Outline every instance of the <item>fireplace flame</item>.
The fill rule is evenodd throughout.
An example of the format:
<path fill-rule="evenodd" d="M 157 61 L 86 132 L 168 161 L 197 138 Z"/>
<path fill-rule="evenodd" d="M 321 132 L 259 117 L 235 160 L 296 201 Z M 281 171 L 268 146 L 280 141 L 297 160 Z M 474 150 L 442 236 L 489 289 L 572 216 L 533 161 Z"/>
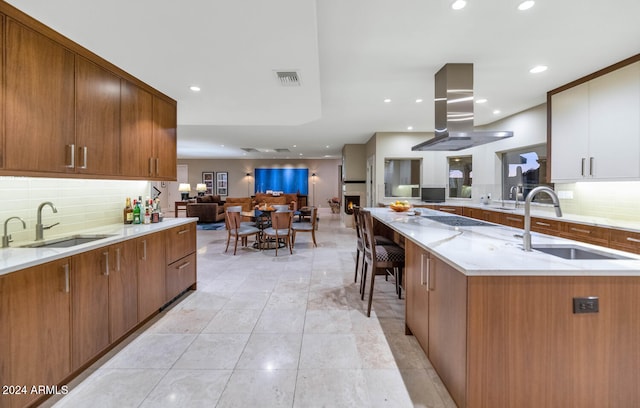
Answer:
<path fill-rule="evenodd" d="M 353 209 L 353 202 L 349 201 L 348 205 L 348 209 L 351 210 Z"/>

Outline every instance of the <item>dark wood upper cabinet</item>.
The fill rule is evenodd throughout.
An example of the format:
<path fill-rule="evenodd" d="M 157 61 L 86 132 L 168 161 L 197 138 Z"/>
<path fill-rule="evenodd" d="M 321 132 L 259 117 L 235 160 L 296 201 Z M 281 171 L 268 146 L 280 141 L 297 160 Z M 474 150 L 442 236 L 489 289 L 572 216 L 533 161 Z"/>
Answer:
<path fill-rule="evenodd" d="M 77 172 L 100 175 L 115 175 L 119 173 L 120 129 L 120 77 L 80 56 L 76 56 L 76 142 L 75 167 Z"/>
<path fill-rule="evenodd" d="M 5 140 L 4 169 L 29 171 L 62 173 L 75 171 L 72 161 L 74 140 L 74 54 L 64 47 L 43 35 L 7 17 L 6 21 L 5 56 Z"/>
<path fill-rule="evenodd" d="M 155 164 L 152 160 L 153 153 L 153 98 L 152 94 L 123 79 L 121 85 L 121 142 L 120 147 L 121 175 L 134 177 L 142 175 L 152 177 Z"/>
<path fill-rule="evenodd" d="M 153 121 L 154 125 L 153 132 L 153 150 L 155 163 L 155 169 L 154 178 L 169 180 L 177 180 L 177 160 L 176 156 L 177 140 L 177 121 L 176 106 L 158 97 L 154 97 L 153 102 Z"/>

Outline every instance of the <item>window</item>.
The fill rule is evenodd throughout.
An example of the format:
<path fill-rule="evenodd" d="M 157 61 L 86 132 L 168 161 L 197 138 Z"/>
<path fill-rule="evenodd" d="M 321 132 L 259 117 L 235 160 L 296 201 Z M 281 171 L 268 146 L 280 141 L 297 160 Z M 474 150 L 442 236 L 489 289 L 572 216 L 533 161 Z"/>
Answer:
<path fill-rule="evenodd" d="M 471 198 L 472 174 L 472 156 L 463 156 L 459 157 L 448 157 L 449 171 L 449 192 L 448 196 L 452 198 Z"/>
<path fill-rule="evenodd" d="M 420 169 L 421 159 L 385 159 L 384 170 L 384 183 L 385 197 L 420 197 Z"/>
<path fill-rule="evenodd" d="M 518 194 L 518 200 L 523 202 L 531 190 L 536 187 L 542 185 L 546 185 L 553 188 L 553 184 L 546 183 L 546 144 L 545 144 L 502 153 L 502 199 L 516 200 L 515 194 Z M 546 193 L 535 196 L 534 201 L 539 202 L 552 202 Z"/>

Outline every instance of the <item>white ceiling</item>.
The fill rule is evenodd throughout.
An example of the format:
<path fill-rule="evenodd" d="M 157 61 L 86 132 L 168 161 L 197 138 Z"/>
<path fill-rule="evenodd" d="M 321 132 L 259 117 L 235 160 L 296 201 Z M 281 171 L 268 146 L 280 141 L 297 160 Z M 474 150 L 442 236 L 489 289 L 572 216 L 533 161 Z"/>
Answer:
<path fill-rule="evenodd" d="M 433 75 L 444 63 L 474 63 L 476 98 L 488 98 L 488 103 L 475 105 L 475 125 L 482 125 L 545 102 L 547 91 L 640 52 L 640 0 L 536 0 L 536 5 L 525 13 L 516 9 L 519 0 L 468 0 L 468 7 L 457 12 L 450 8 L 451 0 L 130 0 L 7 0 L 10 3 L 178 101 L 178 158 L 338 158 L 344 143 L 364 143 L 377 131 L 429 131 L 433 130 Z M 301 75 L 301 87 L 283 87 L 276 81 L 274 70 L 297 70 Z M 289 153 L 260 152 L 244 154 L 243 147 L 260 149 L 289 148 Z M 531 75 L 528 70 L 539 63 L 550 67 L 545 73 Z M 197 84 L 203 91 L 194 93 L 188 88 Z"/>

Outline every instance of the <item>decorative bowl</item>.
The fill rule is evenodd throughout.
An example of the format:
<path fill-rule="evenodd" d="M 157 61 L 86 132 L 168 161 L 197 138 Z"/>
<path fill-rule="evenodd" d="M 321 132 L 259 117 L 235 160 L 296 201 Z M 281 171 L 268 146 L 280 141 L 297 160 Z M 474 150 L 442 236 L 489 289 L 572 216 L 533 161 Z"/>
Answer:
<path fill-rule="evenodd" d="M 391 204 L 390 207 L 393 211 L 399 212 L 403 212 L 407 211 L 411 209 L 411 206 L 403 206 Z"/>

